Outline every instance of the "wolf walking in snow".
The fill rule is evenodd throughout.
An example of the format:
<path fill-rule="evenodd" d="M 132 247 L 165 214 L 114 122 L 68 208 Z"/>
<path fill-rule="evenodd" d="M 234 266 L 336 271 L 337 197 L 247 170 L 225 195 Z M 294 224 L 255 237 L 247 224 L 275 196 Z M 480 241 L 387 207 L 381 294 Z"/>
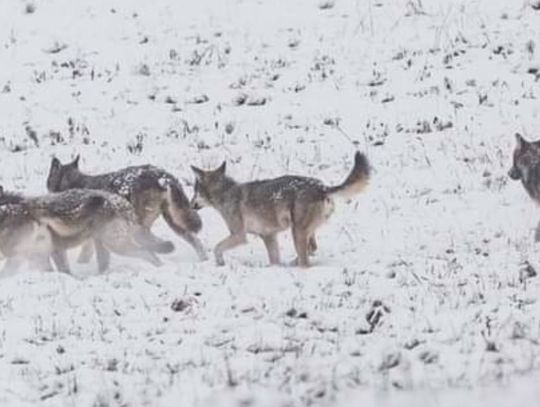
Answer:
<path fill-rule="evenodd" d="M 49 255 L 53 260 L 59 271 L 69 273 L 69 265 L 67 261 L 66 250 L 90 240 L 94 242 L 100 271 L 105 271 L 108 267 L 110 259 L 109 251 L 122 255 L 139 258 L 157 266 L 162 263 L 155 253 L 169 253 L 174 247 L 171 242 L 164 241 L 151 234 L 139 224 L 134 209 L 128 201 L 117 195 L 103 191 L 76 189 L 35 197 L 24 197 L 17 194 L 2 191 L 0 193 L 0 251 L 8 259 L 6 267 L 17 268 L 24 259 L 37 261 L 42 269 L 50 269 Z"/>
<path fill-rule="evenodd" d="M 328 187 L 318 180 L 313 178 L 286 175 L 278 178 L 242 183 L 238 183 L 226 175 L 226 162 L 213 171 L 205 171 L 196 167 L 192 167 L 196 177 L 195 191 L 191 204 L 194 209 L 199 209 L 205 206 L 211 206 L 218 210 L 224 219 L 231 234 L 219 243 L 214 250 L 217 265 L 224 265 L 223 252 L 246 243 L 246 233 L 258 235 L 265 244 L 271 264 L 279 264 L 280 258 L 277 233 L 291 228 L 297 256 L 297 264 L 302 267 L 309 267 L 308 256 L 316 251 L 317 247 L 315 235 L 316 229 L 328 219 L 334 210 L 333 198 L 337 196 L 348 197 L 361 192 L 367 184 L 370 171 L 368 160 L 362 153 L 356 152 L 353 170 L 341 185 Z"/>
<path fill-rule="evenodd" d="M 33 217 L 29 210 L 23 202 L 23 197 L 17 194 L 7 193 L 0 185 L 0 256 L 7 259 L 1 272 L 4 273 L 11 270 L 15 271 L 23 261 L 28 260 L 36 268 L 43 270 L 51 271 L 52 268 L 49 261 L 49 257 L 52 253 L 53 247 L 51 235 L 47 226 L 41 223 Z"/>
<path fill-rule="evenodd" d="M 127 167 L 114 172 L 98 175 L 86 175 L 79 170 L 79 155 L 71 163 L 63 164 L 56 158 L 52 159 L 51 165 L 47 181 L 47 187 L 50 192 L 63 191 L 74 188 L 85 188 L 106 191 L 117 194 L 128 200 L 133 206 L 139 223 L 145 228 L 149 230 L 157 218 L 161 214 L 172 230 L 192 246 L 201 260 L 206 260 L 206 254 L 202 244 L 196 235 L 202 227 L 202 221 L 198 214 L 190 207 L 189 202 L 178 180 L 172 175 L 160 168 L 149 165 Z M 83 261 L 88 259 L 90 252 L 86 251 L 82 256 Z"/>
<path fill-rule="evenodd" d="M 540 141 L 530 142 L 524 139 L 520 134 L 516 133 L 516 145 L 513 154 L 513 164 L 508 173 L 509 177 L 514 180 L 521 180 L 522 184 L 529 195 L 537 204 L 540 204 Z M 540 242 L 540 222 L 535 233 L 535 240 Z"/>

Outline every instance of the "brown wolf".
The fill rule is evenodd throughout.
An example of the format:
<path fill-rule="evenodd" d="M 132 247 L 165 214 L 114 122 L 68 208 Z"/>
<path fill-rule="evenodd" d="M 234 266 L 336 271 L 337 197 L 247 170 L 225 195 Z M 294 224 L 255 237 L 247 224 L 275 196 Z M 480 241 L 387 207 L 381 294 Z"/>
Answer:
<path fill-rule="evenodd" d="M 513 154 L 513 164 L 508 173 L 509 177 L 514 180 L 520 180 L 526 191 L 533 200 L 540 205 L 540 141 L 530 142 L 524 139 L 520 134 L 516 133 L 516 145 Z M 535 233 L 535 240 L 540 242 L 540 222 Z"/>
<path fill-rule="evenodd" d="M 63 191 L 74 188 L 81 188 L 101 190 L 117 194 L 128 200 L 134 207 L 139 223 L 149 230 L 156 219 L 161 214 L 172 230 L 192 246 L 202 261 L 206 259 L 206 253 L 200 241 L 196 235 L 202 227 L 202 223 L 198 214 L 191 208 L 179 182 L 174 176 L 162 169 L 149 165 L 127 167 L 114 172 L 98 175 L 86 175 L 79 170 L 79 156 L 72 162 L 64 165 L 56 158 L 52 159 L 51 165 L 47 181 L 47 187 L 50 192 Z"/>
<path fill-rule="evenodd" d="M 271 264 L 278 264 L 280 260 L 277 233 L 291 228 L 297 256 L 297 265 L 304 267 L 309 267 L 308 255 L 313 253 L 317 248 L 315 230 L 326 221 L 334 210 L 333 198 L 337 196 L 349 197 L 361 192 L 367 184 L 370 171 L 368 160 L 362 153 L 356 152 L 353 170 L 341 185 L 330 187 L 324 186 L 322 182 L 313 178 L 289 175 L 273 179 L 241 183 L 236 182 L 225 174 L 226 166 L 225 161 L 217 170 L 205 171 L 196 167 L 192 167 L 196 177 L 196 181 L 192 207 L 198 209 L 209 205 L 218 210 L 224 219 L 231 234 L 219 243 L 214 250 L 217 265 L 224 265 L 223 253 L 246 242 L 246 234 L 250 233 L 260 236 L 266 247 Z"/>
<path fill-rule="evenodd" d="M 37 197 L 27 197 L 2 191 L 0 198 L 0 250 L 7 258 L 16 259 L 37 257 L 43 266 L 47 269 L 48 257 L 51 256 L 59 271 L 70 273 L 65 251 L 91 239 L 95 244 L 100 272 L 106 270 L 109 264 L 109 251 L 122 255 L 143 259 L 157 266 L 162 263 L 154 252 L 167 253 L 174 249 L 172 243 L 159 239 L 140 226 L 134 210 L 128 201 L 115 194 L 95 190 L 74 189 Z"/>

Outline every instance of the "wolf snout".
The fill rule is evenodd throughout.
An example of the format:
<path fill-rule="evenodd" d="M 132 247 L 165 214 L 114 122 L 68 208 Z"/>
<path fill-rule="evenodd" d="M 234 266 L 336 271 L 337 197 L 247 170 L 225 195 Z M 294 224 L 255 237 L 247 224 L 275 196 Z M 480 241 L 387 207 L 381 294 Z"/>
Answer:
<path fill-rule="evenodd" d="M 521 178 L 521 174 L 519 170 L 514 165 L 508 172 L 508 176 L 513 180 L 518 180 Z"/>

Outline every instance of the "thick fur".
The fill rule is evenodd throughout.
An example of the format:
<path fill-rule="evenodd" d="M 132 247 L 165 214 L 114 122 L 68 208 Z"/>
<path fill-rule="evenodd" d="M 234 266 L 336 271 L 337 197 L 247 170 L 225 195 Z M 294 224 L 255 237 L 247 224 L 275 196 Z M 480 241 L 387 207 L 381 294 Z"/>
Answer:
<path fill-rule="evenodd" d="M 319 180 L 312 178 L 288 175 L 273 179 L 241 183 L 236 182 L 225 174 L 225 162 L 214 171 L 204 171 L 196 167 L 192 167 L 196 177 L 195 191 L 191 206 L 198 209 L 208 205 L 217 209 L 224 219 L 231 234 L 214 248 L 214 252 L 217 264 L 224 264 L 223 253 L 246 242 L 246 234 L 250 233 L 260 236 L 265 244 L 271 264 L 278 264 L 280 260 L 277 233 L 291 228 L 297 255 L 297 264 L 304 267 L 309 266 L 308 255 L 313 253 L 317 248 L 315 232 L 330 216 L 334 209 L 333 197 L 338 196 L 345 197 L 354 195 L 364 190 L 369 178 L 370 168 L 366 157 L 357 151 L 353 169 L 344 182 L 337 186 L 327 187 Z"/>
<path fill-rule="evenodd" d="M 51 165 L 47 181 L 47 187 L 50 192 L 57 192 L 77 188 L 95 189 L 117 194 L 128 200 L 133 206 L 140 224 L 149 230 L 158 216 L 162 215 L 171 228 L 194 248 L 201 260 L 206 259 L 205 250 L 196 235 L 202 227 L 202 222 L 197 212 L 190 207 L 189 202 L 178 180 L 173 176 L 160 168 L 149 165 L 127 167 L 114 172 L 98 175 L 85 175 L 79 169 L 79 156 L 72 162 L 64 165 L 56 158 L 52 159 Z"/>
<path fill-rule="evenodd" d="M 170 242 L 161 241 L 146 230 L 139 223 L 133 207 L 128 201 L 115 194 L 94 190 L 75 189 L 36 197 L 24 197 L 15 194 L 3 193 L 0 197 L 0 213 L 4 215 L 0 224 L 0 251 L 8 258 L 38 256 L 47 258 L 52 257 L 59 271 L 70 272 L 65 251 L 89 240 L 93 241 L 96 246 L 100 271 L 105 271 L 109 264 L 108 250 L 121 255 L 140 258 L 157 266 L 162 264 L 154 252 L 157 247 L 165 251 L 171 246 Z M 1 239 L 6 234 L 10 234 L 11 239 Z"/>

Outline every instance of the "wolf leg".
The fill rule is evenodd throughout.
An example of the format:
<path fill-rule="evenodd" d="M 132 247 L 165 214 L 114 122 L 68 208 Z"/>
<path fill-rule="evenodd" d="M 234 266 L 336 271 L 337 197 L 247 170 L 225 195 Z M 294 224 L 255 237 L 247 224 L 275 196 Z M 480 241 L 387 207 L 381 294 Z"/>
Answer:
<path fill-rule="evenodd" d="M 155 266 L 160 266 L 163 264 L 159 257 L 153 252 L 145 248 L 142 248 L 130 239 L 126 237 L 120 241 L 116 240 L 102 242 L 105 246 L 104 245 L 105 250 L 109 250 L 119 255 L 127 257 L 131 257 L 141 259 L 146 261 Z"/>
<path fill-rule="evenodd" d="M 317 242 L 314 234 L 309 238 L 308 245 L 308 254 L 312 256 L 314 255 L 318 248 Z"/>
<path fill-rule="evenodd" d="M 238 246 L 245 244 L 247 241 L 245 234 L 232 234 L 224 239 L 215 247 L 214 252 L 215 257 L 217 265 L 222 266 L 225 264 L 223 254 L 225 251 L 230 250 Z"/>
<path fill-rule="evenodd" d="M 77 260 L 78 263 L 88 263 L 91 259 L 93 255 L 94 250 L 94 247 L 91 241 L 86 241 L 83 245 Z"/>
<path fill-rule="evenodd" d="M 200 261 L 204 261 L 208 259 L 208 256 L 205 249 L 200 240 L 195 234 L 186 231 L 182 234 L 180 234 L 180 238 L 181 236 L 187 243 L 191 245 L 196 252 L 198 256 Z"/>
<path fill-rule="evenodd" d="M 71 274 L 67 257 L 66 251 L 62 249 L 56 249 L 52 252 L 51 256 L 56 266 L 58 271 L 64 273 Z"/>
<path fill-rule="evenodd" d="M 308 252 L 308 246 L 309 244 L 307 235 L 305 231 L 293 225 L 293 238 L 297 255 L 297 265 L 301 267 L 309 267 Z"/>
<path fill-rule="evenodd" d="M 163 263 L 157 255 L 153 252 L 149 250 L 144 249 L 140 249 L 133 253 L 133 257 L 139 258 L 146 261 L 151 264 L 157 267 L 158 267 L 164 264 Z"/>
<path fill-rule="evenodd" d="M 168 211 L 163 211 L 163 216 L 167 223 L 175 233 L 183 239 L 189 244 L 190 244 L 197 254 L 201 262 L 208 259 L 206 251 L 199 238 L 192 232 L 186 230 L 175 223 Z"/>
<path fill-rule="evenodd" d="M 280 262 L 280 257 L 279 246 L 276 234 L 261 236 L 267 250 L 268 255 L 269 259 L 271 265 L 278 265 Z"/>
<path fill-rule="evenodd" d="M 539 222 L 535 230 L 535 242 L 540 242 L 540 222 Z"/>
<path fill-rule="evenodd" d="M 174 249 L 174 246 L 172 242 L 164 240 L 158 237 L 151 232 L 150 227 L 143 226 L 137 227 L 133 234 L 135 241 L 142 247 L 148 250 L 156 252 L 156 253 L 165 254 L 171 253 Z"/>
<path fill-rule="evenodd" d="M 98 269 L 99 273 L 103 273 L 109 268 L 110 262 L 110 253 L 108 249 L 104 246 L 101 240 L 95 239 L 94 244 L 96 252 L 96 257 L 98 265 Z"/>

